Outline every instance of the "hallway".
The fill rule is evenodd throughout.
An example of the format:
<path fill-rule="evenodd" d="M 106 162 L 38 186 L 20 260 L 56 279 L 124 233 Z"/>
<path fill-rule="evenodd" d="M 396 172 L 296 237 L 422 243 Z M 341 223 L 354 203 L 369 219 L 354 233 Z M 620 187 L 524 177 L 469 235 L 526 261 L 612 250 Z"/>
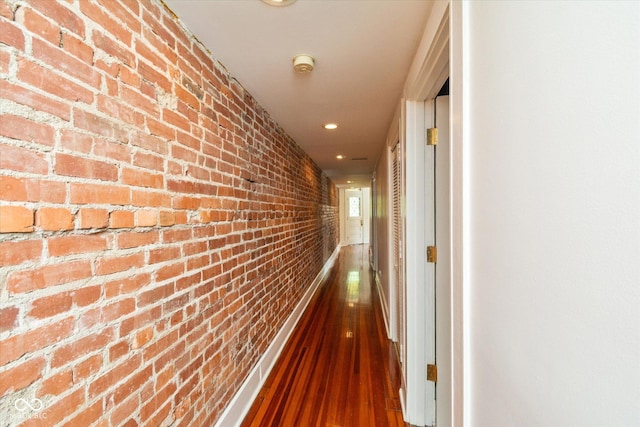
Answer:
<path fill-rule="evenodd" d="M 367 248 L 364 244 L 342 247 L 339 258 L 327 278 L 315 294 L 244 421 L 242 426 L 335 426 L 348 427 L 381 426 L 404 426 L 398 393 L 400 385 L 400 374 L 396 354 L 386 336 L 382 315 L 367 257 Z"/>

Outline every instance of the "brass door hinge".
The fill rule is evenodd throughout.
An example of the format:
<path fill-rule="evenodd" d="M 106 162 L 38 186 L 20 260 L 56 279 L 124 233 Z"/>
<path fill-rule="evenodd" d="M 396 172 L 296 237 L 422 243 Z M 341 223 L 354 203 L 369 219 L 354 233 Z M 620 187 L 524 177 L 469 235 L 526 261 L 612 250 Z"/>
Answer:
<path fill-rule="evenodd" d="M 437 145 L 438 141 L 438 129 L 436 128 L 428 128 L 426 134 L 426 143 L 428 146 Z"/>
<path fill-rule="evenodd" d="M 430 263 L 437 263 L 437 247 L 435 246 L 428 246 L 427 249 L 427 262 Z"/>
<path fill-rule="evenodd" d="M 428 364 L 427 367 L 427 380 L 433 382 L 437 382 L 437 366 L 434 364 Z"/>

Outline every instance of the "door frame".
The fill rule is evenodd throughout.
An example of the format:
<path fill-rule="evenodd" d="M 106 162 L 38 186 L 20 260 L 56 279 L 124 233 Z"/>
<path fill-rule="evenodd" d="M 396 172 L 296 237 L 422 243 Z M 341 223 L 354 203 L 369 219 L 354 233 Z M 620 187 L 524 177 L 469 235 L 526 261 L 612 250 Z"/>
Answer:
<path fill-rule="evenodd" d="M 424 34 L 409 72 L 401 105 L 401 143 L 404 149 L 405 175 L 405 199 L 406 203 L 405 218 L 405 261 L 406 275 L 404 283 L 406 299 L 406 354 L 405 389 L 400 392 L 405 421 L 418 426 L 434 425 L 436 420 L 435 386 L 426 382 L 426 365 L 433 362 L 435 355 L 435 346 L 427 342 L 427 334 L 435 332 L 435 310 L 452 313 L 456 310 L 453 303 L 445 307 L 437 306 L 431 301 L 433 308 L 429 309 L 428 296 L 435 285 L 435 271 L 426 265 L 426 248 L 430 243 L 426 234 L 427 214 L 433 216 L 433 212 L 429 213 L 424 199 L 429 180 L 424 170 L 427 153 L 425 141 L 426 128 L 434 126 L 427 117 L 433 118 L 433 113 L 425 117 L 426 109 L 433 108 L 433 100 L 450 74 L 450 2 L 435 2 L 426 25 Z M 453 379 L 460 371 L 450 375 L 438 378 L 438 382 L 445 381 L 450 382 L 454 396 L 457 391 Z M 451 269 L 455 269 L 457 265 L 454 260 L 457 255 L 452 252 L 462 249 L 452 244 Z M 452 395 L 450 411 L 455 412 L 452 406 L 464 405 Z M 450 210 L 452 227 L 456 227 L 454 208 Z M 452 335 L 455 326 L 450 326 L 448 330 L 436 332 Z M 461 425 L 461 420 L 454 419 L 454 425 Z M 462 366 L 454 364 L 452 371 Z M 450 116 L 453 125 L 454 117 Z"/>
<path fill-rule="evenodd" d="M 365 219 L 368 209 L 365 209 L 365 201 L 366 203 L 364 192 L 362 188 L 345 188 L 343 193 L 344 201 L 344 206 L 342 219 L 344 220 L 345 228 L 345 236 L 344 234 L 345 245 L 355 244 L 349 240 L 349 222 L 351 219 L 349 209 L 350 211 L 349 201 L 350 195 L 357 192 L 360 202 L 360 218 L 359 216 L 360 224 L 360 240 L 359 245 L 365 243 Z"/>

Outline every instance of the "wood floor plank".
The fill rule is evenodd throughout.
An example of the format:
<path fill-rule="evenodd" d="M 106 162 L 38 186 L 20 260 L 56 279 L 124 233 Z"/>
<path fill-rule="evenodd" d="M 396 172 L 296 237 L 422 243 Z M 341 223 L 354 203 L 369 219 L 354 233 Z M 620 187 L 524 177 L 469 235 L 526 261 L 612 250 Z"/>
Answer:
<path fill-rule="evenodd" d="M 395 350 L 386 337 L 381 309 L 367 258 L 367 248 L 361 244 L 343 248 L 335 265 L 310 302 L 244 421 L 241 427 L 286 427 L 290 426 L 329 427 L 405 427 L 399 402 L 400 372 Z"/>

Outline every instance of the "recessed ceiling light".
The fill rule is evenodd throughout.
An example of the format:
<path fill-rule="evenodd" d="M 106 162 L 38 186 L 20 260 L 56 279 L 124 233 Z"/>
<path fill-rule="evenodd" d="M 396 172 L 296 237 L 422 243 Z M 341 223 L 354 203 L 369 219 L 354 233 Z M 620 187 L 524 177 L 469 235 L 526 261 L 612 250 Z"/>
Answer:
<path fill-rule="evenodd" d="M 272 6 L 287 6 L 295 2 L 297 0 L 261 0 L 265 3 Z"/>
<path fill-rule="evenodd" d="M 343 159 L 346 157 L 343 155 L 337 155 L 336 158 L 339 159 Z"/>
<path fill-rule="evenodd" d="M 348 184 L 351 184 L 355 181 L 350 180 L 347 181 Z"/>
<path fill-rule="evenodd" d="M 328 130 L 332 130 L 337 129 L 338 125 L 335 123 L 326 123 L 324 126 L 324 128 Z"/>

